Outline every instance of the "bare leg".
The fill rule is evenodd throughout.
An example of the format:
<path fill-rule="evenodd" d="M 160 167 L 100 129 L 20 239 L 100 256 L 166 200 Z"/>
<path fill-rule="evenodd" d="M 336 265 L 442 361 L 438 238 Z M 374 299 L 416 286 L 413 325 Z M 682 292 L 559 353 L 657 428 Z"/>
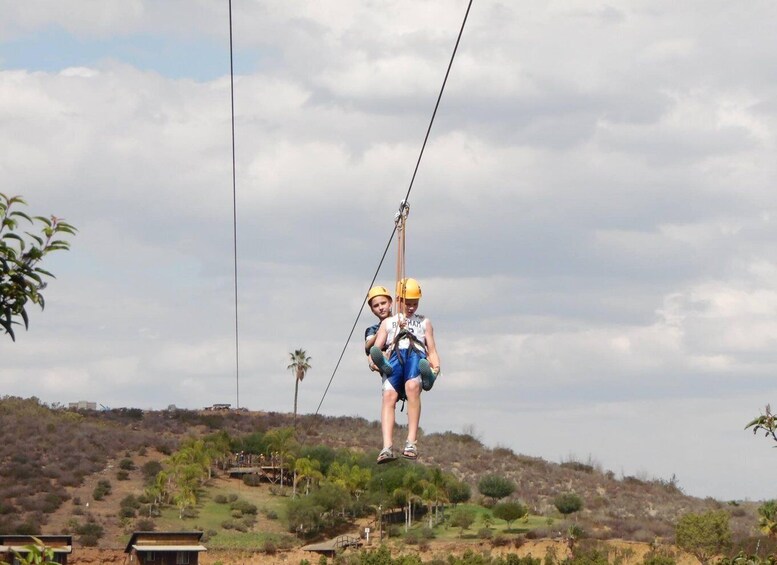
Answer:
<path fill-rule="evenodd" d="M 421 403 L 420 399 L 421 389 L 421 383 L 420 378 L 415 378 L 410 380 L 405 383 L 405 390 L 407 398 L 408 416 L 408 432 L 407 441 L 411 443 L 416 443 L 421 411 Z"/>
<path fill-rule="evenodd" d="M 382 428 L 383 444 L 384 449 L 392 446 L 393 442 L 393 433 L 395 421 L 395 409 L 398 398 L 398 393 L 393 390 L 384 390 L 382 398 L 381 424 Z"/>

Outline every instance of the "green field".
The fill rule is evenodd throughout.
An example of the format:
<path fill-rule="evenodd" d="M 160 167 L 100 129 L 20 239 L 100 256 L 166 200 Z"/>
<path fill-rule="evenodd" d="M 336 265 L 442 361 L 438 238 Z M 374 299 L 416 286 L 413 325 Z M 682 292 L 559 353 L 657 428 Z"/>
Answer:
<path fill-rule="evenodd" d="M 481 506 L 473 504 L 461 504 L 457 507 L 475 510 L 476 518 L 472 525 L 462 533 L 460 528 L 444 523 L 433 528 L 435 539 L 445 540 L 480 539 L 477 532 L 486 527 L 486 518 L 491 515 L 489 510 Z M 492 517 L 489 527 L 494 535 L 515 536 L 536 528 L 547 527 L 547 518 L 543 516 L 536 516 L 530 515 L 524 518 L 513 521 L 509 530 L 506 522 Z M 428 526 L 428 517 L 420 519 L 413 524 L 413 530 L 420 530 Z M 453 514 L 454 508 L 448 507 L 445 512 L 448 519 Z"/>
<path fill-rule="evenodd" d="M 208 547 L 230 549 L 262 549 L 268 540 L 278 546 L 286 546 L 297 543 L 294 537 L 286 532 L 286 496 L 271 495 L 267 486 L 249 487 L 235 480 L 234 485 L 230 485 L 226 488 L 206 487 L 200 493 L 196 517 L 179 518 L 178 508 L 168 506 L 162 510 L 162 516 L 156 520 L 158 530 L 200 530 L 208 534 Z M 229 503 L 218 503 L 215 499 L 219 495 L 228 499 L 231 497 L 257 506 L 256 523 L 244 531 L 223 528 L 224 522 L 240 522 L 241 518 L 234 518 Z M 275 519 L 268 518 L 268 514 L 275 514 Z"/>

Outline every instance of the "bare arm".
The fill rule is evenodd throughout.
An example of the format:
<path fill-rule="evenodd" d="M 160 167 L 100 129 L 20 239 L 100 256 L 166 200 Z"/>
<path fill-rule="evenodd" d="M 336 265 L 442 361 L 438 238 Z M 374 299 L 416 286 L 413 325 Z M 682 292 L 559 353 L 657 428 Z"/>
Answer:
<path fill-rule="evenodd" d="M 426 319 L 427 326 L 425 336 L 425 341 L 427 353 L 427 358 L 432 369 L 436 371 L 439 370 L 440 364 L 439 356 L 437 352 L 432 323 L 429 319 Z"/>

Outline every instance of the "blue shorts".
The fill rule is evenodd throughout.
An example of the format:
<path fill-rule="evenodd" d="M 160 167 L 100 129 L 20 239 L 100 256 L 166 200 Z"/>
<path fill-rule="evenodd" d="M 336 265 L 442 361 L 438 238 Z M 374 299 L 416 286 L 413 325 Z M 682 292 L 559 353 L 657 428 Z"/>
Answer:
<path fill-rule="evenodd" d="M 406 399 L 405 388 L 405 383 L 410 380 L 420 377 L 419 363 L 421 359 L 426 359 L 426 354 L 411 347 L 407 349 L 394 350 L 388 360 L 392 368 L 392 374 L 388 377 L 384 377 L 384 391 L 388 385 L 399 394 L 400 399 Z"/>

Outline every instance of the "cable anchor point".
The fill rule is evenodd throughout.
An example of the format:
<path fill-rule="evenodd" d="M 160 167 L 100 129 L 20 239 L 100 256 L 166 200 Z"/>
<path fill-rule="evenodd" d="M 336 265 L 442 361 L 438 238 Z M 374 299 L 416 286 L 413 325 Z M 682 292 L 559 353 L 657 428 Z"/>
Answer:
<path fill-rule="evenodd" d="M 403 199 L 400 203 L 398 211 L 395 213 L 394 218 L 395 223 L 400 230 L 407 219 L 409 214 L 410 208 L 409 204 Z"/>

